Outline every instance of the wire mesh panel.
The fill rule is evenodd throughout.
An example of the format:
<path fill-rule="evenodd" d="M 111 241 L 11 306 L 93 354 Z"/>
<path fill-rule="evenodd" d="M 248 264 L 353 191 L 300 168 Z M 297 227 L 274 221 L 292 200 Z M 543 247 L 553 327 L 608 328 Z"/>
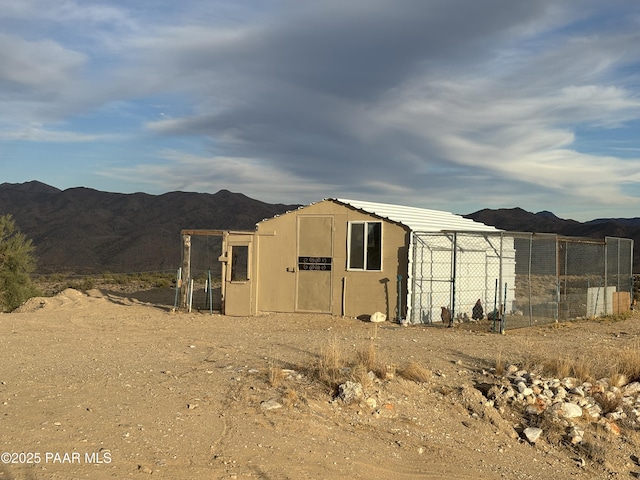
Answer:
<path fill-rule="evenodd" d="M 195 310 L 220 310 L 221 306 L 221 264 L 218 259 L 222 253 L 222 237 L 213 235 L 191 235 L 191 279 L 193 279 L 193 291 L 192 308 Z"/>
<path fill-rule="evenodd" d="M 609 237 L 605 240 L 583 239 L 547 234 L 504 232 L 453 232 L 429 233 L 413 232 L 412 247 L 409 309 L 407 318 L 410 323 L 439 323 L 442 308 L 449 309 L 453 318 L 459 322 L 471 322 L 489 317 L 496 310 L 508 329 L 622 312 L 630 308 L 633 291 L 632 262 L 633 240 Z"/>
<path fill-rule="evenodd" d="M 605 242 L 578 241 L 565 237 L 558 238 L 559 252 L 558 266 L 559 270 L 559 319 L 564 320 L 603 315 L 611 312 L 612 291 L 605 285 Z"/>
<path fill-rule="evenodd" d="M 409 322 L 430 324 L 441 320 L 442 308 L 448 309 L 456 321 L 473 321 L 478 319 L 478 304 L 482 307 L 483 314 L 506 301 L 513 305 L 515 294 L 515 254 L 513 238 L 500 234 L 483 234 L 459 232 L 448 232 L 444 233 L 414 233 L 412 240 L 412 267 L 410 309 L 408 317 Z"/>
<path fill-rule="evenodd" d="M 555 322 L 558 318 L 557 243 L 557 236 L 549 234 L 520 234 L 515 237 L 516 263 L 516 297 L 515 314 L 507 318 L 507 328 L 513 328 Z"/>
<path fill-rule="evenodd" d="M 608 288 L 613 287 L 614 291 L 612 295 L 611 308 L 607 313 L 612 314 L 621 313 L 629 309 L 633 300 L 633 284 L 632 261 L 629 261 L 633 254 L 633 241 L 630 239 L 606 237 L 606 284 Z"/>
<path fill-rule="evenodd" d="M 451 266 L 452 256 L 452 236 L 437 234 L 423 234 L 414 236 L 413 242 L 412 280 L 412 293 L 409 322 L 430 324 L 440 320 L 441 306 L 448 306 L 451 302 L 452 274 Z"/>

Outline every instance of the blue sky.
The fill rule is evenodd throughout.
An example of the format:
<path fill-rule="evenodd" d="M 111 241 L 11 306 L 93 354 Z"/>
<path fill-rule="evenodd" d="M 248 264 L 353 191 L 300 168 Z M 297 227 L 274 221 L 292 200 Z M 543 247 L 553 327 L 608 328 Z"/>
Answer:
<path fill-rule="evenodd" d="M 41 181 L 62 189 L 83 186 L 113 192 L 158 194 L 178 190 L 214 193 L 223 188 L 272 203 L 307 203 L 330 197 L 362 199 L 467 213 L 484 208 L 521 207 L 530 211 L 549 210 L 564 218 L 640 217 L 640 3 L 619 0 L 525 1 L 503 0 L 220 0 L 105 0 L 0 0 L 0 182 Z"/>

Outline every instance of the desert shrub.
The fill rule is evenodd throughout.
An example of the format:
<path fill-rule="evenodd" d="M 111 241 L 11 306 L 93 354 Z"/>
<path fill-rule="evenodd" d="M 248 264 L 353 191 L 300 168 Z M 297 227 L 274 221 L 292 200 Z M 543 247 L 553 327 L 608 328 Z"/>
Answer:
<path fill-rule="evenodd" d="M 30 275 L 35 269 L 36 260 L 34 254 L 35 248 L 30 240 L 22 233 L 18 229 L 11 215 L 2 215 L 0 219 L 0 311 L 12 311 L 28 299 L 38 294 L 38 290 L 32 281 Z"/>
<path fill-rule="evenodd" d="M 504 374 L 505 370 L 505 362 L 503 356 L 502 350 L 497 350 L 494 365 L 496 375 L 502 376 Z"/>
<path fill-rule="evenodd" d="M 564 355 L 558 355 L 558 356 L 543 360 L 541 363 L 543 374 L 553 376 L 558 378 L 562 378 L 571 376 L 576 378 L 582 382 L 587 381 L 591 381 L 598 376 L 598 367 L 592 358 L 583 356 L 571 357 Z"/>
<path fill-rule="evenodd" d="M 584 440 L 575 446 L 575 452 L 579 455 L 595 463 L 603 465 L 607 459 L 607 453 L 610 448 L 610 434 L 607 433 L 603 426 L 597 424 L 592 431 L 587 431 L 585 435 Z"/>
<path fill-rule="evenodd" d="M 640 345 L 636 342 L 632 347 L 623 349 L 616 352 L 616 365 L 619 373 L 624 374 L 627 378 L 628 381 L 636 381 L 640 380 Z"/>
<path fill-rule="evenodd" d="M 358 364 L 368 371 L 376 371 L 378 366 L 377 361 L 378 361 L 377 357 L 378 355 L 376 346 L 373 340 L 372 341 L 364 345 L 356 351 L 356 357 Z"/>
<path fill-rule="evenodd" d="M 87 277 L 77 280 L 73 280 L 68 282 L 66 288 L 72 288 L 78 290 L 85 291 L 85 292 L 94 288 L 95 288 L 95 280 L 91 277 Z"/>
<path fill-rule="evenodd" d="M 419 383 L 428 382 L 432 376 L 432 372 L 428 369 L 420 364 L 414 361 L 410 361 L 399 368 L 397 372 L 399 376 L 407 380 L 413 381 Z"/>
<path fill-rule="evenodd" d="M 332 387 L 336 387 L 342 378 L 345 367 L 345 356 L 344 352 L 338 344 L 337 339 L 335 338 L 330 343 L 321 349 L 320 355 L 315 370 L 316 377 L 322 382 Z"/>
<path fill-rule="evenodd" d="M 593 394 L 593 397 L 602 409 L 602 413 L 606 415 L 606 414 L 617 411 L 623 404 L 622 401 L 622 396 L 620 393 L 616 393 L 609 391 L 604 392 L 598 392 Z"/>

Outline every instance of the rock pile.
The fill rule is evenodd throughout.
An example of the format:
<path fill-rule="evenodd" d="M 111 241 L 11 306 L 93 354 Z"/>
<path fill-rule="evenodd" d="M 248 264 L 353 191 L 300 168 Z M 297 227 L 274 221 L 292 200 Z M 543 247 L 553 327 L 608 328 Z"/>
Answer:
<path fill-rule="evenodd" d="M 516 366 L 508 365 L 504 376 L 505 382 L 491 387 L 487 393 L 487 397 L 502 414 L 506 405 L 517 405 L 523 408 L 532 420 L 544 416 L 554 424 L 564 428 L 566 437 L 572 444 L 580 444 L 583 440 L 585 427 L 591 424 L 599 424 L 612 434 L 620 435 L 620 424 L 640 428 L 640 382 L 629 382 L 622 375 L 615 379 L 603 378 L 593 382 L 581 382 L 574 377 L 559 378 L 545 378 L 532 372 L 521 370 Z M 524 437 L 532 443 L 536 442 L 542 433 L 538 426 L 533 425 L 523 430 Z"/>

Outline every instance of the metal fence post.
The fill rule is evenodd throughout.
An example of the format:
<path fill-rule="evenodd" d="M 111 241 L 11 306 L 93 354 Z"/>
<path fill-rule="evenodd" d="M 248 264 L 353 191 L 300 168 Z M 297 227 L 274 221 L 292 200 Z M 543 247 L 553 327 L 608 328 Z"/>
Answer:
<path fill-rule="evenodd" d="M 608 281 L 608 238 L 605 238 L 604 251 L 604 287 L 603 291 L 604 299 L 604 314 L 607 315 L 609 314 L 608 309 L 607 295 Z"/>

